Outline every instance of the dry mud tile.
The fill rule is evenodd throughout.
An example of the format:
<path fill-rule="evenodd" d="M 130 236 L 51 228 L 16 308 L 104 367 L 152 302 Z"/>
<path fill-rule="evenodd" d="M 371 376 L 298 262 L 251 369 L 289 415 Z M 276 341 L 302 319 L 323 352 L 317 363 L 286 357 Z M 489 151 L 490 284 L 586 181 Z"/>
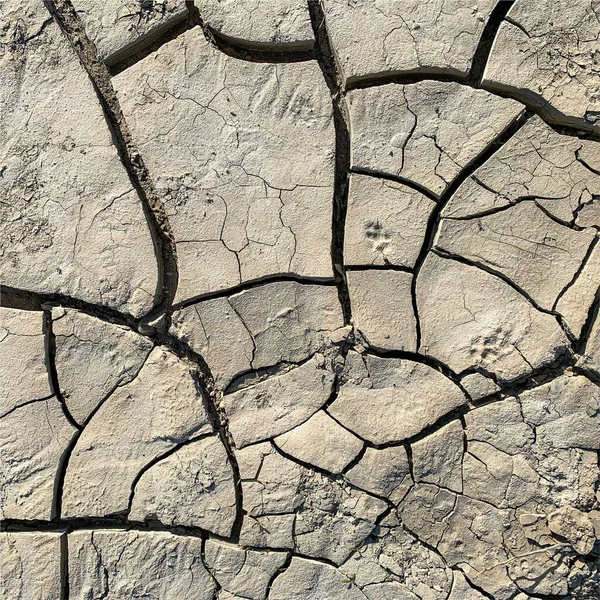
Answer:
<path fill-rule="evenodd" d="M 410 470 L 410 466 L 405 446 L 394 446 L 389 448 L 379 449 L 368 447 L 360 460 L 345 473 L 346 479 L 355 486 L 375 495 L 388 498 L 395 504 L 399 504 L 413 483 Z"/>
<path fill-rule="evenodd" d="M 372 531 L 379 517 L 388 508 L 385 502 L 351 486 L 339 478 L 332 478 L 314 471 L 284 457 L 269 442 L 246 447 L 237 453 L 242 479 L 245 515 L 239 543 L 263 547 L 277 547 L 276 542 L 286 544 L 278 547 L 293 547 L 297 553 L 341 564 Z M 330 539 L 337 539 L 337 544 L 330 544 Z"/>
<path fill-rule="evenodd" d="M 482 85 L 487 89 L 501 93 L 505 91 L 517 91 L 530 103 L 538 106 L 546 116 L 560 123 L 575 126 L 595 127 L 600 113 L 600 105 L 597 92 L 596 42 L 600 31 L 597 5 L 588 2 L 569 3 L 544 0 L 536 5 L 535 11 L 525 0 L 517 0 L 508 13 L 498 32 L 484 73 Z"/>
<path fill-rule="evenodd" d="M 3 283 L 9 286 L 44 294 L 60 294 L 98 304 L 138 317 L 152 309 L 158 284 L 157 264 L 152 240 L 142 204 L 121 162 L 95 91 L 78 59 L 54 21 L 50 21 L 48 12 L 42 3 L 30 1 L 24 3 L 11 1 L 4 7 L 6 27 L 1 48 L 0 104 L 3 115 L 2 171 L 0 195 L 4 200 L 0 213 L 2 225 Z"/>
<path fill-rule="evenodd" d="M 330 600 L 367 600 L 367 598 L 354 583 L 350 582 L 340 571 L 331 565 L 304 558 L 293 557 L 290 566 L 273 581 L 269 596 L 269 600 L 299 600 L 311 597 L 318 598 L 326 598 Z"/>
<path fill-rule="evenodd" d="M 7 600 L 55 600 L 61 596 L 61 534 L 46 532 L 25 532 L 21 533 L 3 532 L 0 535 L 0 589 Z"/>
<path fill-rule="evenodd" d="M 0 437 L 2 444 L 0 470 L 0 487 L 2 491 L 2 500 L 0 514 L 6 519 L 50 520 L 53 516 L 52 512 L 56 478 L 61 468 L 63 456 L 76 430 L 69 422 L 58 399 L 53 398 L 29 404 L 18 408 L 0 420 Z"/>
<path fill-rule="evenodd" d="M 283 434 L 304 422 L 325 404 L 332 393 L 334 380 L 334 373 L 323 355 L 317 354 L 302 365 L 253 385 L 225 395 L 223 399 L 223 405 L 229 420 L 229 429 L 238 448 Z"/>
<path fill-rule="evenodd" d="M 210 367 L 218 386 L 225 389 L 235 377 L 249 371 L 270 367 L 283 362 L 300 363 L 320 348 L 330 343 L 330 334 L 344 325 L 336 287 L 290 281 L 277 281 L 263 284 L 219 298 L 203 300 L 176 310 L 173 316 L 170 332 L 204 357 Z"/>
<path fill-rule="evenodd" d="M 69 534 L 68 546 L 69 556 L 69 590 L 71 597 L 82 598 L 90 594 L 94 597 L 113 599 L 131 597 L 176 598 L 180 600 L 212 600 L 216 586 L 202 562 L 202 539 L 198 537 L 187 537 L 158 531 L 82 530 Z"/>
<path fill-rule="evenodd" d="M 52 308 L 52 332 L 55 337 L 55 353 L 54 360 L 61 393 L 72 416 L 79 424 L 83 424 L 103 400 L 118 387 L 125 385 L 135 378 L 154 345 L 147 339 L 125 327 L 103 321 L 74 309 Z"/>
<path fill-rule="evenodd" d="M 515 206 L 494 214 L 467 220 L 443 219 L 435 243 L 436 248 L 468 259 L 505 276 L 526 293 L 543 309 L 551 311 L 565 287 L 572 281 L 587 256 L 590 246 L 596 235 L 595 230 L 575 231 L 551 219 L 533 202 L 521 202 Z M 581 306 L 581 312 L 586 316 L 589 305 Z"/>
<path fill-rule="evenodd" d="M 352 168 L 370 169 L 401 177 L 422 186 L 437 196 L 441 195 L 468 164 L 508 127 L 524 108 L 519 103 L 453 82 L 424 81 L 410 85 L 390 84 L 367 89 L 359 89 L 348 92 L 348 104 L 350 113 L 352 150 L 351 163 Z"/>
<path fill-rule="evenodd" d="M 45 338 L 43 328 L 43 313 L 35 311 L 25 311 L 16 309 L 0 308 L 0 362 L 3 366 L 0 370 L 0 415 L 3 415 L 26 402 L 51 396 L 52 392 L 46 367 L 46 361 Z"/>
<path fill-rule="evenodd" d="M 442 599 L 447 598 L 452 582 L 453 574 L 435 550 L 422 543 L 401 524 L 394 510 L 381 521 L 378 527 L 372 534 L 341 567 L 345 575 L 363 590 L 364 594 L 371 600 L 415 600 L 421 598 Z"/>
<path fill-rule="evenodd" d="M 447 73 L 455 75 L 465 75 L 469 72 L 483 29 L 495 5 L 495 0 L 485 0 L 475 5 L 464 0 L 421 2 L 417 0 L 385 0 L 381 2 L 349 2 L 342 0 L 327 0 L 324 4 L 326 20 L 336 55 L 347 82 L 351 83 L 387 72 L 406 73 Z"/>
<path fill-rule="evenodd" d="M 600 194 L 600 182 L 597 171 L 600 166 L 600 148 L 597 142 L 581 139 L 568 135 L 562 135 L 555 131 L 540 118 L 536 116 L 528 120 L 525 125 L 459 187 L 444 209 L 442 216 L 450 218 L 467 218 L 502 209 L 525 199 L 534 200 L 555 217 L 567 223 L 572 221 L 584 205 Z"/>
<path fill-rule="evenodd" d="M 228 598 L 245 598 L 251 600 L 266 600 L 268 593 L 268 586 L 275 575 L 282 568 L 288 557 L 288 552 L 246 550 L 234 545 L 210 539 L 206 543 L 204 550 L 204 560 L 207 567 L 226 594 L 231 594 L 231 596 L 224 595 L 218 596 L 224 600 Z"/>
<path fill-rule="evenodd" d="M 132 382 L 117 389 L 97 410 L 83 431 L 71 453 L 65 475 L 62 502 L 62 512 L 64 517 L 89 517 L 110 515 L 127 511 L 132 485 L 140 471 L 147 465 L 170 449 L 199 434 L 212 432 L 212 428 L 203 397 L 188 366 L 173 355 L 159 347 L 150 353 L 145 364 Z"/>
<path fill-rule="evenodd" d="M 331 202 L 333 178 L 334 132 L 330 95 L 316 60 L 290 64 L 250 63 L 226 56 L 209 44 L 198 27 L 179 36 L 113 79 L 124 114 L 168 214 L 176 242 L 179 265 L 179 286 L 175 300 L 179 302 L 266 276 L 285 273 L 314 277 L 331 277 Z"/>
<path fill-rule="evenodd" d="M 218 435 L 192 442 L 180 448 L 145 471 L 134 487 L 129 519 L 135 521 L 156 520 L 171 527 L 182 526 L 196 527 L 226 537 L 230 535 L 236 516 L 236 501 L 233 474 L 226 451 Z"/>
<path fill-rule="evenodd" d="M 368 270 L 347 271 L 348 286 L 353 312 L 353 321 L 358 331 L 362 334 L 369 346 L 382 350 L 394 350 L 417 351 L 417 333 L 411 292 L 413 273 L 393 270 Z"/>
<path fill-rule="evenodd" d="M 344 261 L 346 266 L 361 265 L 395 265 L 413 267 L 418 257 L 427 226 L 429 215 L 435 205 L 433 201 L 418 191 L 401 184 L 376 177 L 352 173 L 350 177 L 348 207 L 346 219 L 344 245 Z"/>
<path fill-rule="evenodd" d="M 344 426 L 375 445 L 402 441 L 417 434 L 468 401 L 458 386 L 432 367 L 406 359 L 382 358 L 350 352 L 347 359 L 344 376 L 345 382 L 341 387 L 337 398 L 329 408 L 330 414 Z"/>
<path fill-rule="evenodd" d="M 554 317 L 540 312 L 523 296 L 497 277 L 477 267 L 468 265 L 430 253 L 424 263 L 416 284 L 417 303 L 421 324 L 421 351 L 440 360 L 459 373 L 469 368 L 481 367 L 502 381 L 512 381 L 556 360 L 560 356 L 568 352 L 568 340 Z"/>
<path fill-rule="evenodd" d="M 142 49 L 164 32 L 184 20 L 188 14 L 185 0 L 169 0 L 157 2 L 150 0 L 111 0 L 100 2 L 92 0 L 73 0 L 72 4 L 84 27 L 86 34 L 98 49 L 98 59 L 108 65 L 114 64 L 126 56 Z"/>
<path fill-rule="evenodd" d="M 275 49 L 288 50 L 310 48 L 315 42 L 307 3 L 300 0 L 279 0 L 275 2 L 262 2 L 258 0 L 247 2 L 240 2 L 236 0 L 201 0 L 196 2 L 201 19 L 212 30 L 235 41 L 257 49 Z"/>
<path fill-rule="evenodd" d="M 309 420 L 288 432 L 275 438 L 274 443 L 284 452 L 303 462 L 335 474 L 341 473 L 358 455 L 363 447 L 363 442 L 347 430 L 342 427 L 324 411 L 318 411 Z"/>

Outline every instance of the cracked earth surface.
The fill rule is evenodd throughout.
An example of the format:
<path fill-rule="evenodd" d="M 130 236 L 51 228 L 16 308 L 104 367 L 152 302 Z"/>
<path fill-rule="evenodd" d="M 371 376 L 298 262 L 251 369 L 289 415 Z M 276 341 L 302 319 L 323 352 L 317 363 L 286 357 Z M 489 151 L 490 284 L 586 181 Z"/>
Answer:
<path fill-rule="evenodd" d="M 2 294 L 0 298 L 0 598 L 7 600 L 512 600 L 600 598 L 600 149 L 600 1 L 569 1 L 363 0 L 163 0 L 5 0 L 0 3 L 0 243 Z"/>

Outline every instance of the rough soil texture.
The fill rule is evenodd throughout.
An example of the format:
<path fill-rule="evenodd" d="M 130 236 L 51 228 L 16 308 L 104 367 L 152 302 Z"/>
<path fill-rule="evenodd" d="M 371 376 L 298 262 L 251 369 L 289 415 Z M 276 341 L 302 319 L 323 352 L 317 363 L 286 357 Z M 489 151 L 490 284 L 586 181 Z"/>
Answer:
<path fill-rule="evenodd" d="M 600 2 L 593 1 L 245 0 L 0 0 L 0 600 L 598 600 L 600 593 Z"/>

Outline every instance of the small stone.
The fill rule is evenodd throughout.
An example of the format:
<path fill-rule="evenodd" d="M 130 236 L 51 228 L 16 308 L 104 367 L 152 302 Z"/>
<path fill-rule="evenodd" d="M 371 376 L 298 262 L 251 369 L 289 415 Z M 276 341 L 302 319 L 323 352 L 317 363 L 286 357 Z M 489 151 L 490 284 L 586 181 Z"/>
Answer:
<path fill-rule="evenodd" d="M 479 373 L 473 373 L 466 376 L 461 379 L 461 384 L 474 402 L 498 393 L 500 389 L 493 379 L 485 376 Z"/>

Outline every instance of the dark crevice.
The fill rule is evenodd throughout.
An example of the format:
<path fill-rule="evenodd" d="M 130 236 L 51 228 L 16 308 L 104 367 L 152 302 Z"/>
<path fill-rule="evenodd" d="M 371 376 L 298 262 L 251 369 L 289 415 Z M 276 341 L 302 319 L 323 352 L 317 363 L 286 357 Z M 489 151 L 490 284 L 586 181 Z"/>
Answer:
<path fill-rule="evenodd" d="M 358 265 L 345 265 L 346 272 L 351 271 L 370 271 L 374 270 L 395 271 L 399 271 L 409 273 L 413 273 L 413 269 L 407 266 L 388 263 L 384 264 Z"/>
<path fill-rule="evenodd" d="M 89 315 L 94 316 L 104 321 L 124 326 L 137 331 L 136 321 L 132 316 L 99 304 L 92 303 L 65 295 L 56 293 L 38 293 L 0 285 L 0 305 L 5 308 L 11 308 L 40 311 L 47 307 L 56 306 L 75 309 Z M 9 299 L 8 304 L 4 303 L 4 299 Z"/>
<path fill-rule="evenodd" d="M 34 404 L 40 402 L 46 402 L 54 397 L 53 394 L 46 397 L 25 401 L 13 407 L 0 415 L 0 420 L 8 416 L 14 412 L 29 405 Z"/>
<path fill-rule="evenodd" d="M 155 190 L 148 171 L 141 156 L 136 148 L 122 113 L 117 96 L 111 82 L 107 66 L 97 61 L 97 51 L 95 45 L 88 38 L 74 8 L 69 0 L 57 0 L 53 2 L 46 1 L 45 4 L 76 53 L 93 86 L 113 137 L 113 141 L 131 182 L 141 200 L 154 243 L 159 272 L 156 305 L 144 319 L 150 322 L 166 314 L 168 320 L 178 281 L 178 269 L 175 242 L 165 209 Z"/>
<path fill-rule="evenodd" d="M 464 73 L 457 70 L 443 68 L 429 67 L 419 67 L 412 70 L 400 71 L 393 70 L 377 72 L 359 76 L 351 76 L 346 79 L 344 87 L 346 91 L 376 87 L 392 84 L 408 85 L 425 81 L 455 82 L 465 84 L 466 82 L 466 77 Z"/>
<path fill-rule="evenodd" d="M 418 311 L 416 287 L 420 270 L 435 241 L 441 219 L 442 212 L 458 188 L 480 167 L 484 164 L 510 140 L 523 126 L 532 115 L 528 111 L 524 111 L 509 125 L 474 159 L 468 164 L 450 184 L 440 197 L 439 201 L 434 208 L 429 217 L 422 247 L 414 267 L 414 275 L 411 288 L 412 303 L 416 325 L 417 343 L 417 350 L 421 345 L 421 331 L 420 320 Z"/>
<path fill-rule="evenodd" d="M 478 87 L 481 83 L 488 60 L 499 29 L 504 19 L 515 0 L 500 0 L 493 9 L 483 31 L 474 55 L 470 71 L 466 79 L 466 84 Z"/>
<path fill-rule="evenodd" d="M 289 63 L 313 60 L 315 56 L 313 40 L 286 43 L 268 42 L 255 42 L 230 36 L 220 32 L 205 23 L 199 10 L 193 2 L 187 2 L 190 21 L 200 28 L 208 42 L 222 53 L 237 59 L 251 62 L 268 63 Z"/>
<path fill-rule="evenodd" d="M 4 285 L 0 285 L 0 307 L 32 311 L 42 311 L 42 302 L 38 294 L 24 290 L 9 287 Z"/>
<path fill-rule="evenodd" d="M 416 182 L 398 175 L 363 167 L 351 167 L 350 172 L 354 174 L 362 175 L 386 180 L 400 184 L 419 192 L 428 198 L 433 202 L 437 203 L 440 198 L 424 186 Z"/>
<path fill-rule="evenodd" d="M 189 11 L 174 16 L 166 22 L 161 24 L 135 39 L 132 43 L 120 49 L 103 60 L 111 76 L 117 75 L 156 51 L 165 44 L 175 39 L 196 25 L 190 18 Z M 190 4 L 186 1 L 186 5 Z"/>
<path fill-rule="evenodd" d="M 60 537 L 60 600 L 68 600 L 70 596 L 69 579 L 69 568 L 68 545 L 68 535 L 64 531 Z"/>
<path fill-rule="evenodd" d="M 81 426 L 73 417 L 68 407 L 66 400 L 61 392 L 55 358 L 56 356 L 56 341 L 52 326 L 52 318 L 50 310 L 44 310 L 43 325 L 45 352 L 45 364 L 49 380 L 49 383 L 52 394 L 57 398 L 61 405 L 63 413 L 71 426 L 77 430 L 81 430 Z"/>
<path fill-rule="evenodd" d="M 592 303 L 589 310 L 578 341 L 574 345 L 574 350 L 577 354 L 584 355 L 586 354 L 587 345 L 594 328 L 598 315 L 600 307 L 600 286 L 596 292 Z"/>
<path fill-rule="evenodd" d="M 301 276 L 288 273 L 286 274 L 273 274 L 241 283 L 235 286 L 212 292 L 201 294 L 185 300 L 178 303 L 173 306 L 173 310 L 180 310 L 196 303 L 203 301 L 229 297 L 240 292 L 278 282 L 296 282 L 305 285 L 318 285 L 320 286 L 335 285 L 334 279 L 330 277 L 326 278 L 318 278 Z"/>
<path fill-rule="evenodd" d="M 266 600 L 269 600 L 271 590 L 274 583 L 276 579 L 288 569 L 291 563 L 293 556 L 294 555 L 290 552 L 286 558 L 286 559 L 282 566 L 277 569 L 275 573 L 271 577 L 267 586 L 266 595 Z"/>
<path fill-rule="evenodd" d="M 344 267 L 344 248 L 345 226 L 348 204 L 350 158 L 350 138 L 349 115 L 342 89 L 342 76 L 337 67 L 327 29 L 323 8 L 319 0 L 308 0 L 308 7 L 316 42 L 316 56 L 331 94 L 335 133 L 335 159 L 332 228 L 332 243 L 331 250 L 333 271 L 346 326 L 352 321 L 351 305 Z"/>

